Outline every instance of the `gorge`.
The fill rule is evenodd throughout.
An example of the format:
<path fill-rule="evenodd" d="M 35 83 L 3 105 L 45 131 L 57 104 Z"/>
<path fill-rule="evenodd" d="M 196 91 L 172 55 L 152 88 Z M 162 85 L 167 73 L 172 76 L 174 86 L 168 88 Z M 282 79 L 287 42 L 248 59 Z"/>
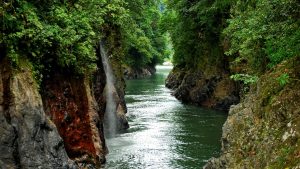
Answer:
<path fill-rule="evenodd" d="M 299 56 L 300 46 L 300 3 L 296 0 L 255 0 L 251 1 L 233 0 L 164 0 L 91 0 L 59 1 L 5 0 L 1 2 L 0 13 L 1 18 L 0 55 L 0 168 L 71 168 L 203 168 L 207 169 L 236 168 L 264 168 L 268 169 L 287 168 L 300 169 L 300 92 L 300 61 Z M 164 62 L 172 62 L 173 67 L 156 66 Z"/>

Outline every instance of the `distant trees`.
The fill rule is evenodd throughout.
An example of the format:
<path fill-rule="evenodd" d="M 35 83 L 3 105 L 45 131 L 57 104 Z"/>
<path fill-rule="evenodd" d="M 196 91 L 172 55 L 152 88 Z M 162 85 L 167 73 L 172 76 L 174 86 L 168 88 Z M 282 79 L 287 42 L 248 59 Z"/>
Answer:
<path fill-rule="evenodd" d="M 126 52 L 126 59 L 123 61 L 129 66 L 138 68 L 139 67 L 143 67 L 148 65 L 153 66 L 157 64 L 162 62 L 165 55 L 167 45 L 166 36 L 160 29 L 161 15 L 160 7 L 161 3 L 160 0 L 126 0 L 127 4 L 126 7 L 129 12 L 129 18 L 123 26 L 123 41 Z"/>
<path fill-rule="evenodd" d="M 187 0 L 168 0 L 166 2 L 167 10 L 165 11 L 163 20 L 166 22 L 163 25 L 165 31 L 167 31 L 171 34 L 172 42 L 174 46 L 175 53 L 173 59 L 174 65 L 185 65 L 191 67 L 197 67 L 201 64 L 208 64 L 206 60 L 209 58 L 212 58 L 212 60 L 219 59 L 223 52 L 220 46 L 221 44 L 221 33 L 226 24 L 226 18 L 228 18 L 231 1 L 229 0 L 220 1 L 216 0 L 193 0 L 195 1 Z"/>

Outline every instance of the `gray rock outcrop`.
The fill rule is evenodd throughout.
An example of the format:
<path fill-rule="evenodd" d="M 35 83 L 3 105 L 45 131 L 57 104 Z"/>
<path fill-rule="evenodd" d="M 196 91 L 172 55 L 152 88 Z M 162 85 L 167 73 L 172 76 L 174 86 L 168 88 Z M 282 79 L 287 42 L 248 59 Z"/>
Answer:
<path fill-rule="evenodd" d="M 65 150 L 63 140 L 59 135 L 54 124 L 49 119 L 45 114 L 43 107 L 42 100 L 35 82 L 32 77 L 31 70 L 25 67 L 20 70 L 12 70 L 9 63 L 5 62 L 0 62 L 0 131 L 1 135 L 0 140 L 0 168 L 6 169 L 23 168 L 49 169 L 76 168 L 73 161 L 69 159 Z"/>

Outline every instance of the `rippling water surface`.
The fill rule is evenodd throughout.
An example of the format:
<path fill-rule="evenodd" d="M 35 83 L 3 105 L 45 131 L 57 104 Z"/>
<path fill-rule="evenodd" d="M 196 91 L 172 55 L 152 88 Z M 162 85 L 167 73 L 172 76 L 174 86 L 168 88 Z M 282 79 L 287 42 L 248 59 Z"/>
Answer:
<path fill-rule="evenodd" d="M 189 105 L 183 105 L 171 95 L 171 91 L 164 86 L 164 81 L 172 67 L 158 66 L 156 75 L 146 79 L 128 80 L 126 90 L 126 98 L 128 109 L 128 116 L 130 127 L 127 132 L 118 135 L 114 138 L 107 138 L 107 143 L 109 151 L 105 168 L 110 169 L 195 169 L 201 168 L 211 156 L 218 156 L 220 148 L 221 129 L 226 117 L 226 113 L 204 109 Z"/>

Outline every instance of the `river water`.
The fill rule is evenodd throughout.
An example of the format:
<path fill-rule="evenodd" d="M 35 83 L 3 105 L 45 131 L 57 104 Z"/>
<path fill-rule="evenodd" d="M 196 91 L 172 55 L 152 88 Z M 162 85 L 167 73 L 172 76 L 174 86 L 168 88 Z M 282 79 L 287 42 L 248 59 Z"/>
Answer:
<path fill-rule="evenodd" d="M 157 66 L 157 72 L 154 76 L 145 79 L 129 80 L 126 83 L 126 100 L 128 108 L 128 112 L 127 116 L 129 121 L 130 127 L 126 132 L 119 134 L 113 138 L 107 138 L 106 142 L 110 152 L 107 156 L 107 163 L 105 168 L 110 169 L 198 169 L 202 167 L 210 157 L 217 156 L 220 152 L 220 142 L 222 126 L 226 119 L 225 113 L 182 104 L 171 95 L 171 91 L 164 86 L 164 82 L 172 67 L 165 66 Z"/>

